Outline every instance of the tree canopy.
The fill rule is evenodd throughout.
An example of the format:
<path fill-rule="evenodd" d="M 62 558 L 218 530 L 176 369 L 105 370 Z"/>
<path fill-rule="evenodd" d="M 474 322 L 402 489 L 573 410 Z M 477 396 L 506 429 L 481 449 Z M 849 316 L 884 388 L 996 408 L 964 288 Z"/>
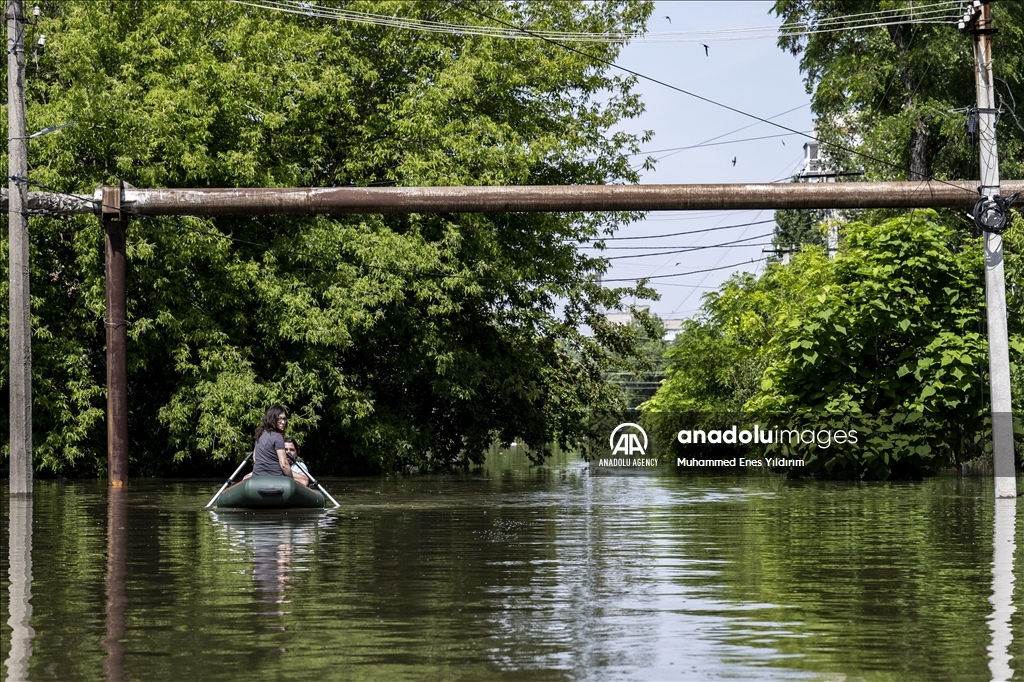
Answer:
<path fill-rule="evenodd" d="M 870 29 L 814 31 L 828 20 L 873 12 L 905 10 L 916 4 L 908 0 L 776 0 L 773 12 L 787 24 L 804 26 L 811 32 L 791 32 L 779 38 L 779 45 L 799 57 L 822 143 L 821 152 L 833 170 L 855 172 L 863 170 L 867 179 L 883 180 L 944 179 L 970 179 L 978 176 L 978 161 L 965 132 L 966 109 L 975 104 L 974 61 L 971 37 L 960 33 L 954 23 L 896 23 Z M 1002 97 L 1008 111 L 999 128 L 1002 169 L 1005 177 L 1021 177 L 1024 134 L 1014 123 L 1016 101 L 1024 101 L 1024 5 L 998 1 L 991 6 L 998 33 L 993 36 L 993 68 L 997 83 L 997 98 Z"/>
<path fill-rule="evenodd" d="M 632 215 L 376 215 L 302 218 L 134 219 L 128 227 L 129 416 L 133 472 L 144 475 L 246 454 L 263 409 L 277 401 L 292 410 L 291 429 L 324 473 L 466 464 L 493 441 L 520 438 L 542 452 L 546 442 L 574 442 L 594 405 L 615 404 L 619 393 L 601 378 L 608 364 L 632 356 L 636 332 L 606 324 L 600 310 L 617 306 L 625 290 L 604 290 L 594 282 L 603 265 L 577 247 L 631 219 Z M 642 112 L 632 79 L 610 75 L 605 65 L 547 42 L 402 30 L 284 13 L 228 2 L 50 0 L 27 38 L 46 33 L 46 51 L 29 60 L 27 113 L 30 130 L 71 121 L 75 124 L 30 143 L 32 189 L 89 193 L 99 183 L 123 181 L 139 187 L 334 186 L 622 183 L 638 180 L 625 154 L 638 151 L 639 137 L 614 131 L 617 123 Z M 31 235 L 36 467 L 45 472 L 93 474 L 105 467 L 103 236 L 95 218 L 32 218 Z M 458 24 L 493 22 L 595 32 L 642 30 L 651 4 L 624 1 L 509 3 L 350 2 L 346 8 Z M 607 61 L 615 58 L 621 43 L 576 46 Z"/>
<path fill-rule="evenodd" d="M 908 21 L 869 28 L 837 30 L 839 20 L 874 13 L 881 19 L 909 15 L 908 9 L 922 6 L 910 0 L 776 0 L 772 11 L 787 25 L 807 29 L 782 34 L 778 45 L 798 57 L 811 101 L 824 166 L 833 172 L 857 174 L 837 179 L 841 181 L 873 180 L 972 179 L 980 177 L 977 151 L 966 132 L 968 110 L 976 104 L 972 37 L 959 32 L 954 22 L 916 23 Z M 1003 178 L 1024 178 L 1024 125 L 1018 120 L 1017 101 L 1024 103 L 1024 3 L 995 1 L 991 6 L 998 33 L 992 36 L 996 99 L 1003 111 L 998 124 L 1000 168 Z M 824 218 L 814 211 L 777 211 L 776 246 L 782 247 L 821 243 L 817 231 L 809 227 Z M 959 7 L 931 8 L 932 13 L 958 14 Z M 966 229 L 962 212 L 949 211 L 943 220 L 950 221 L 955 215 Z"/>

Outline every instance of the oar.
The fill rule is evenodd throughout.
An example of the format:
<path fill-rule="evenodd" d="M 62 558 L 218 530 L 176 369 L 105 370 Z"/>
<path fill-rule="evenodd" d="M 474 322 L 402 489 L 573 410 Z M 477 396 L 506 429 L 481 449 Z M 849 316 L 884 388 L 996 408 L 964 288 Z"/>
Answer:
<path fill-rule="evenodd" d="M 244 467 L 248 461 L 255 453 L 255 448 L 243 461 L 231 476 L 227 480 L 221 488 L 204 508 L 208 508 L 211 507 L 225 489 L 230 485 L 235 482 L 234 479 Z"/>
<path fill-rule="evenodd" d="M 340 505 L 319 482 L 315 480 L 309 471 L 304 462 L 297 462 L 296 460 L 295 464 L 309 479 L 311 485 L 317 488 L 334 504 L 337 509 Z"/>

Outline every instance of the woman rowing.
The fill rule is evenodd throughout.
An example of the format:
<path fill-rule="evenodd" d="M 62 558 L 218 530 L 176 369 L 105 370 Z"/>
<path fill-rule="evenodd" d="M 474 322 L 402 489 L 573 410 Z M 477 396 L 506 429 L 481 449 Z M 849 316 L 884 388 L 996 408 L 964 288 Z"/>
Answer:
<path fill-rule="evenodd" d="M 305 474 L 293 471 L 286 447 L 284 434 L 287 428 L 288 420 L 288 413 L 281 405 L 273 405 L 265 412 L 261 426 L 255 432 L 256 444 L 254 454 L 254 465 L 252 476 L 287 476 L 293 478 L 297 483 L 306 487 L 309 483 L 309 479 Z"/>

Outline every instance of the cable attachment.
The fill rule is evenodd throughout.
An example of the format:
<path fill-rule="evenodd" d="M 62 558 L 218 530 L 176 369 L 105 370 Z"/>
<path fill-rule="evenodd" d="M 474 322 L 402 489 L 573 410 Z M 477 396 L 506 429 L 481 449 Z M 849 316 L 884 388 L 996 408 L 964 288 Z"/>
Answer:
<path fill-rule="evenodd" d="M 965 124 L 966 128 L 966 133 L 968 137 L 970 145 L 972 149 L 977 147 L 979 136 L 979 113 L 977 108 L 971 108 L 966 111 L 967 115 Z"/>
<path fill-rule="evenodd" d="M 981 197 L 976 203 L 972 212 L 969 216 L 973 221 L 976 227 L 983 232 L 1000 235 L 1010 227 L 1010 216 L 1009 207 L 1018 199 L 1019 193 L 1005 197 Z"/>
<path fill-rule="evenodd" d="M 1003 108 L 986 108 L 970 107 L 966 109 L 966 117 L 965 126 L 967 135 L 972 148 L 976 148 L 980 135 L 980 114 L 985 113 L 995 114 L 997 123 L 999 117 L 1003 112 Z"/>

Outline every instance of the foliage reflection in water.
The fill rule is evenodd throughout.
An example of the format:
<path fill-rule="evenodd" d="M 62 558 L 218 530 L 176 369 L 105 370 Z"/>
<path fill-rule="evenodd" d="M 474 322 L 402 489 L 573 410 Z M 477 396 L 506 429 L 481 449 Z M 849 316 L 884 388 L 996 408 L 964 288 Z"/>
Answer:
<path fill-rule="evenodd" d="M 1012 602 L 1017 505 L 1006 505 L 995 525 L 990 481 L 949 476 L 904 485 L 795 482 L 772 476 L 708 475 L 593 477 L 567 455 L 545 468 L 526 468 L 523 456 L 495 452 L 486 468 L 470 475 L 329 481 L 342 510 L 295 514 L 210 512 L 201 510 L 214 483 L 137 481 L 119 494 L 95 483 L 37 482 L 33 508 L 4 503 L 3 612 L 6 671 L 10 679 L 51 680 L 229 680 L 288 675 L 329 679 L 606 679 L 798 678 L 989 679 L 1011 675 L 1020 655 L 1022 619 Z"/>

